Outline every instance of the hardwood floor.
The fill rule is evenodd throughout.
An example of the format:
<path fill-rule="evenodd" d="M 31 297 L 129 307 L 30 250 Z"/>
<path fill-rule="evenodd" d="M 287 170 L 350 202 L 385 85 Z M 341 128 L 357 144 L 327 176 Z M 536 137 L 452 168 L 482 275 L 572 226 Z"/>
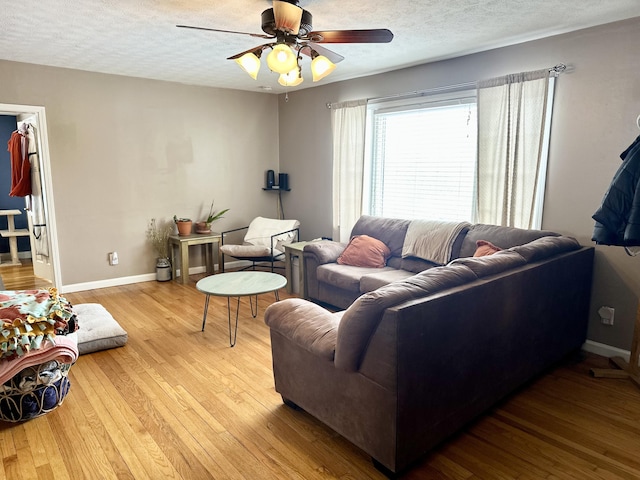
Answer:
<path fill-rule="evenodd" d="M 6 290 L 17 290 L 35 288 L 49 288 L 52 284 L 47 280 L 34 276 L 32 264 L 30 259 L 21 259 L 22 265 L 12 266 L 14 265 L 3 265 L 0 269 L 0 278 L 2 278 Z"/>
<path fill-rule="evenodd" d="M 0 424 L 1 478 L 14 480 L 31 478 L 82 479 L 128 478 L 133 479 L 383 479 L 367 455 L 307 414 L 284 406 L 273 386 L 269 334 L 261 315 L 274 298 L 270 293 L 259 297 L 259 317 L 252 320 L 247 299 L 242 299 L 237 346 L 229 348 L 225 301 L 212 296 L 206 332 L 200 332 L 204 296 L 195 290 L 195 275 L 187 286 L 172 282 L 152 282 L 67 294 L 73 304 L 94 302 L 103 304 L 130 334 L 127 346 L 81 356 L 70 371 L 71 389 L 64 403 L 52 413 L 21 424 Z M 521 390 L 434 451 L 403 478 L 412 479 L 640 479 L 640 390 L 627 380 L 595 379 L 587 374 L 591 366 L 605 366 L 606 359 L 586 354 L 567 361 Z M 283 288 L 279 297 L 288 297 Z"/>

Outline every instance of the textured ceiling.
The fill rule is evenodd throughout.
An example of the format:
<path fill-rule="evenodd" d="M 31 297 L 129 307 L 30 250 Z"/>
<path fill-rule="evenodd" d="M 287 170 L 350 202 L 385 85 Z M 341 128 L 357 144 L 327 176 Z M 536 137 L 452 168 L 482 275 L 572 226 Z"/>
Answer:
<path fill-rule="evenodd" d="M 176 23 L 260 34 L 260 13 L 271 6 L 268 0 L 23 0 L 18 3 L 0 0 L 0 59 L 207 86 L 257 91 L 269 86 L 274 94 L 286 91 L 277 82 L 277 74 L 270 72 L 264 63 L 256 81 L 252 79 L 227 57 L 269 41 L 248 36 L 175 28 Z M 313 13 L 313 30 L 388 28 L 396 35 L 390 44 L 334 44 L 325 46 L 345 57 L 332 74 L 317 84 L 310 82 L 309 59 L 303 60 L 303 75 L 306 79 L 297 89 L 358 77 L 503 46 L 627 18 L 640 16 L 640 0 L 630 0 L 300 0 L 300 6 Z"/>

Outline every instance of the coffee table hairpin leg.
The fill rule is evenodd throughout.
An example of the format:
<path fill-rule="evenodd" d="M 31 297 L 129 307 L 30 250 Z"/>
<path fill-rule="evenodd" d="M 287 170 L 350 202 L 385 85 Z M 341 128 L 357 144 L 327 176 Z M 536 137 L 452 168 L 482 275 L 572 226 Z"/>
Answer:
<path fill-rule="evenodd" d="M 230 297 L 227 297 L 228 327 L 229 325 L 229 337 L 230 347 L 235 346 L 237 336 L 238 318 L 240 302 L 240 297 L 237 297 L 237 305 L 235 319 L 235 327 L 234 332 L 232 338 L 231 317 Z M 210 295 L 206 295 L 204 310 L 202 328 L 202 332 L 205 328 L 208 310 Z M 256 299 L 256 315 L 254 315 L 254 319 L 257 314 L 257 297 Z M 252 305 L 252 315 L 253 313 L 253 303 Z"/>
<path fill-rule="evenodd" d="M 234 347 L 236 343 L 240 302 L 240 297 L 237 297 L 237 304 L 235 316 L 235 325 L 232 337 L 231 317 L 230 297 L 227 297 L 227 307 L 228 317 L 229 337 L 230 347 Z M 252 317 L 256 319 L 258 312 L 258 295 L 255 295 L 255 309 L 253 302 L 253 296 L 249 297 L 250 302 Z M 204 313 L 203 315 L 202 332 L 205 328 L 208 310 L 210 295 L 207 293 L 205 300 Z M 279 301 L 279 295 L 276 289 L 274 293 L 276 301 Z"/>

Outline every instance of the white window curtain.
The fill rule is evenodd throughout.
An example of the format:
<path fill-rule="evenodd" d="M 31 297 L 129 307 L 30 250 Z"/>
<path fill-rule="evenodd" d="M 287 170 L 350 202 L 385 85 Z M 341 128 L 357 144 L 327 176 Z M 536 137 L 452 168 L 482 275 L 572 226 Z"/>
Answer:
<path fill-rule="evenodd" d="M 477 216 L 477 222 L 523 228 L 541 228 L 544 190 L 548 149 L 554 78 L 549 76 L 549 70 L 531 71 L 479 82 L 477 97 L 478 119 Z"/>
<path fill-rule="evenodd" d="M 331 105 L 333 138 L 333 239 L 337 241 L 348 242 L 350 233 L 353 226 L 362 213 L 362 202 L 366 114 L 366 100 L 358 100 Z"/>

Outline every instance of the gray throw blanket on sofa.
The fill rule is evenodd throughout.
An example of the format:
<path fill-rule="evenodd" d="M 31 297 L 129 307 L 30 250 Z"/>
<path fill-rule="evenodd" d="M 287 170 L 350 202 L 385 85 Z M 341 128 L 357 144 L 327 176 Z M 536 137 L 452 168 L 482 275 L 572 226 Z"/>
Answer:
<path fill-rule="evenodd" d="M 451 259 L 452 248 L 455 241 L 462 230 L 469 227 L 471 223 L 465 222 L 449 222 L 429 220 L 412 220 L 408 227 L 403 246 L 402 253 L 402 257 L 416 257 L 442 265 L 448 263 Z"/>

